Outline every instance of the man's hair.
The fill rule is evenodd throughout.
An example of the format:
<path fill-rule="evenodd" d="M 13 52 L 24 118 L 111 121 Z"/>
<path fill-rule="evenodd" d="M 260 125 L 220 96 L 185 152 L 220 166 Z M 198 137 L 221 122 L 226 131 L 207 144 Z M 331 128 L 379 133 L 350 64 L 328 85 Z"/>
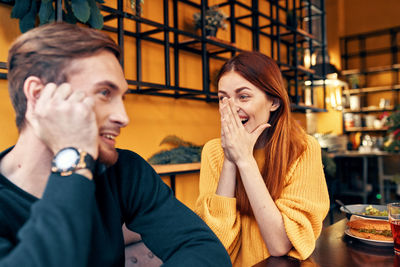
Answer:
<path fill-rule="evenodd" d="M 68 68 L 72 60 L 92 56 L 102 51 L 106 50 L 112 52 L 118 59 L 120 56 L 120 50 L 117 44 L 107 35 L 97 30 L 65 23 L 52 23 L 34 29 L 22 35 L 16 39 L 9 50 L 8 61 L 8 88 L 11 100 L 16 113 L 16 124 L 20 132 L 25 123 L 25 115 L 27 107 L 27 100 L 23 88 L 25 80 L 31 76 L 36 76 L 45 84 L 51 82 L 60 84 L 68 81 Z"/>

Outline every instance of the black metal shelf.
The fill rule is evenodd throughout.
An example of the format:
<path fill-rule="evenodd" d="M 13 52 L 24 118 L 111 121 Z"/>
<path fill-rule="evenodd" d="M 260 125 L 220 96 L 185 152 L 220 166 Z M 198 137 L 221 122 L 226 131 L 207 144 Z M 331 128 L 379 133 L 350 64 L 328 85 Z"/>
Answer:
<path fill-rule="evenodd" d="M 346 132 L 354 132 L 352 133 L 361 132 L 376 132 L 374 133 L 381 132 L 385 132 L 389 129 L 387 128 L 379 128 L 363 127 L 354 127 L 346 129 Z"/>
<path fill-rule="evenodd" d="M 293 112 L 300 112 L 305 113 L 309 111 L 312 112 L 327 112 L 327 109 L 323 108 L 320 108 L 312 106 L 308 106 L 304 104 L 291 104 L 291 108 Z"/>
<path fill-rule="evenodd" d="M 309 0 L 303 0 L 299 3 L 286 1 L 270 1 L 269 10 L 259 8 L 257 0 L 253 0 L 250 4 L 229 0 L 219 3 L 219 7 L 229 7 L 230 13 L 227 20 L 230 24 L 230 40 L 222 40 L 215 38 L 208 38 L 203 35 L 197 35 L 191 32 L 184 31 L 178 28 L 178 15 L 177 10 L 178 4 L 188 5 L 204 12 L 208 7 L 207 1 L 203 1 L 199 4 L 188 0 L 172 0 L 173 6 L 174 25 L 170 26 L 168 20 L 164 19 L 164 24 L 140 17 L 140 13 L 133 14 L 126 12 L 119 8 L 115 9 L 104 5 L 100 8 L 106 13 L 105 20 L 128 19 L 136 22 L 136 31 L 124 29 L 122 22 L 118 27 L 105 26 L 104 30 L 116 33 L 123 49 L 123 35 L 135 37 L 137 41 L 137 81 L 129 80 L 130 93 L 155 95 L 179 98 L 184 98 L 217 102 L 217 93 L 210 91 L 210 58 L 225 61 L 235 54 L 244 50 L 235 45 L 237 26 L 250 30 L 252 35 L 252 44 L 253 50 L 260 50 L 260 35 L 269 38 L 272 43 L 269 55 L 275 59 L 281 68 L 284 77 L 288 82 L 288 92 L 295 92 L 295 96 L 301 92 L 300 81 L 304 80 L 323 79 L 325 75 L 320 76 L 316 75 L 314 70 L 308 69 L 300 65 L 300 60 L 293 59 L 289 52 L 284 56 L 279 46 L 286 46 L 286 50 L 293 49 L 295 55 L 302 46 L 309 49 L 318 48 L 324 52 L 327 44 L 309 33 L 312 28 L 312 17 L 318 15 L 324 22 L 324 0 L 319 0 L 320 8 Z M 165 53 L 164 59 L 166 63 L 165 72 L 165 83 L 161 84 L 141 81 L 141 44 L 142 40 L 164 45 L 166 50 L 174 48 L 174 58 L 170 58 L 169 53 Z M 179 84 L 179 54 L 181 50 L 201 56 L 202 64 L 202 89 L 184 88 Z M 306 12 L 308 30 L 284 24 L 280 20 L 278 11 L 288 12 L 291 4 L 302 13 L 303 20 Z M 319 111 L 325 110 L 312 107 L 304 107 L 294 102 L 295 109 L 303 111 L 308 109 Z M 174 59 L 174 71 L 175 75 L 174 85 L 171 81 L 171 72 L 169 64 Z M 236 17 L 235 11 L 238 7 L 250 13 Z M 169 5 L 165 5 L 168 1 L 164 1 L 164 16 L 170 14 Z M 141 25 L 147 25 L 154 28 L 150 30 L 141 31 Z M 174 35 L 173 41 L 166 37 L 170 32 Z M 259 17 L 267 21 L 260 25 Z M 164 33 L 164 38 L 160 37 L 160 33 Z M 321 27 L 325 33 L 324 23 Z M 205 33 L 204 27 L 200 32 Z M 281 33 L 280 28 L 285 29 Z"/>
<path fill-rule="evenodd" d="M 397 85 L 391 85 L 381 86 L 371 87 L 352 89 L 347 89 L 342 92 L 344 94 L 355 95 L 359 95 L 373 93 L 378 93 L 383 92 L 400 90 L 400 84 L 395 84 Z"/>
<path fill-rule="evenodd" d="M 400 64 L 394 64 L 386 66 L 381 66 L 371 67 L 364 69 L 350 69 L 342 70 L 341 74 L 345 76 L 354 75 L 362 75 L 373 74 L 383 72 L 399 71 L 400 69 Z M 393 52 L 390 50 L 388 50 L 389 52 Z M 370 54 L 368 55 L 372 56 L 372 54 Z"/>
<path fill-rule="evenodd" d="M 276 1 L 270 0 L 267 8 L 261 8 L 258 0 L 252 0 L 248 4 L 233 0 L 221 1 L 218 6 L 222 8 L 230 8 L 227 21 L 230 25 L 229 40 L 205 37 L 205 28 L 202 26 L 200 35 L 181 29 L 178 25 L 179 18 L 178 5 L 187 5 L 203 13 L 209 8 L 207 0 L 203 0 L 199 3 L 188 0 L 164 0 L 159 2 L 163 5 L 163 22 L 155 21 L 150 18 L 143 18 L 138 10 L 126 12 L 123 8 L 123 0 L 118 0 L 115 8 L 104 4 L 100 6 L 105 22 L 104 30 L 116 34 L 118 42 L 122 52 L 121 64 L 124 68 L 125 36 L 134 38 L 136 42 L 136 80 L 128 80 L 129 93 L 152 95 L 177 98 L 184 98 L 212 102 L 218 101 L 217 93 L 210 88 L 210 59 L 224 61 L 244 50 L 236 45 L 236 33 L 239 28 L 245 28 L 251 32 L 252 40 L 252 50 L 262 51 L 276 60 L 288 85 L 287 89 L 292 99 L 298 100 L 303 89 L 301 87 L 305 80 L 325 79 L 326 74 L 316 75 L 314 70 L 305 68 L 302 64 L 302 59 L 298 57 L 298 52 L 304 49 L 310 49 L 311 53 L 317 49 L 326 54 L 325 27 L 325 10 L 324 0 L 303 0 L 299 1 L 291 0 Z M 161 45 L 164 51 L 164 83 L 143 81 L 142 54 L 143 41 Z M 201 57 L 202 79 L 201 88 L 187 88 L 182 86 L 180 82 L 180 67 L 179 58 L 182 52 L 187 52 Z M 287 25 L 283 21 L 292 8 L 300 14 L 301 23 L 297 25 Z M 302 112 L 309 110 L 317 112 L 327 111 L 323 108 L 307 107 L 297 102 L 292 105 L 293 110 Z M 265 52 L 260 41 L 260 37 L 267 38 L 270 42 L 269 52 Z M 322 39 L 312 34 L 316 24 L 314 18 L 319 18 L 318 26 L 322 34 Z M 127 28 L 123 20 L 129 20 L 135 22 L 133 27 Z M 245 10 L 245 14 L 237 15 L 237 9 Z M 6 74 L 0 73 L 0 78 L 6 78 Z M 170 21 L 170 16 L 174 18 Z"/>
<path fill-rule="evenodd" d="M 400 26 L 390 28 L 346 36 L 340 39 L 341 45 L 341 57 L 343 64 L 345 70 L 342 71 L 342 75 L 348 78 L 351 86 L 350 77 L 362 77 L 364 81 L 362 84 L 358 84 L 357 88 L 350 88 L 343 91 L 343 96 L 346 97 L 353 95 L 359 96 L 361 101 L 364 105 L 357 110 L 343 109 L 343 122 L 345 125 L 345 113 L 352 113 L 366 114 L 373 113 L 378 114 L 382 112 L 389 112 L 394 111 L 396 106 L 400 103 L 399 95 L 400 87 L 400 65 L 398 61 L 398 56 L 400 49 Z M 392 92 L 390 101 L 392 105 L 377 107 L 367 102 L 372 98 L 368 98 L 369 95 L 382 92 Z M 343 127 L 345 133 L 353 133 L 358 132 L 365 133 L 370 132 L 382 135 L 386 133 L 387 129 L 383 127 L 378 129 L 365 127 L 359 127 L 347 128 Z M 386 60 L 390 60 L 390 65 L 380 65 L 370 66 L 368 59 L 377 55 L 386 56 Z M 385 84 L 379 85 L 370 83 L 372 78 L 383 73 L 387 73 L 391 75 L 391 79 L 385 79 Z M 378 47 L 370 46 L 373 42 L 378 42 L 379 40 L 385 42 L 386 45 Z M 357 65 L 350 66 L 351 61 L 353 64 L 357 61 Z M 349 52 L 351 46 L 353 51 Z"/>
<path fill-rule="evenodd" d="M 390 106 L 382 108 L 376 107 L 367 107 L 355 110 L 349 109 L 343 109 L 343 113 L 375 113 L 387 111 L 394 111 L 395 109 L 395 107 L 393 106 Z"/>
<path fill-rule="evenodd" d="M 2 69 L 7 70 L 7 66 L 6 62 L 0 62 L 0 69 Z M 0 79 L 7 79 L 7 73 L 1 72 L 0 73 Z"/>

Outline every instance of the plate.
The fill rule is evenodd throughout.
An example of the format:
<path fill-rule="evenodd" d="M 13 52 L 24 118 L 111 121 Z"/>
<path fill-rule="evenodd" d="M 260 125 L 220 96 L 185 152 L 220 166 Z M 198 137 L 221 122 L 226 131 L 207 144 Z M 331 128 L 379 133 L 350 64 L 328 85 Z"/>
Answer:
<path fill-rule="evenodd" d="M 355 236 L 350 233 L 349 229 L 345 229 L 344 233 L 349 236 L 353 238 L 357 239 L 362 242 L 370 245 L 377 246 L 394 246 L 393 241 L 387 241 L 375 240 L 367 239 Z"/>
<path fill-rule="evenodd" d="M 369 206 L 373 206 L 372 207 L 377 209 L 380 211 L 387 210 L 387 206 L 386 205 L 382 205 L 364 204 L 356 204 L 352 205 L 345 205 L 345 207 L 351 211 L 351 213 L 347 212 L 343 207 L 340 207 L 340 210 L 345 213 L 346 213 L 348 218 L 350 218 L 350 216 L 354 214 L 355 215 L 367 218 L 382 219 L 388 220 L 388 216 L 380 216 L 366 215 L 358 214 L 364 212 L 365 212 L 365 208 Z"/>
<path fill-rule="evenodd" d="M 353 238 L 357 239 L 362 242 L 370 245 L 377 246 L 393 246 L 395 242 L 391 241 L 376 240 L 368 239 L 364 238 L 355 236 L 351 233 L 347 225 L 345 231 L 345 234 Z M 352 215 L 350 219 L 350 221 L 356 220 L 359 219 L 367 219 L 367 218 L 359 216 L 360 215 Z M 373 220 L 379 220 L 381 219 L 377 219 L 371 218 Z M 370 219 L 369 217 L 368 219 Z"/>

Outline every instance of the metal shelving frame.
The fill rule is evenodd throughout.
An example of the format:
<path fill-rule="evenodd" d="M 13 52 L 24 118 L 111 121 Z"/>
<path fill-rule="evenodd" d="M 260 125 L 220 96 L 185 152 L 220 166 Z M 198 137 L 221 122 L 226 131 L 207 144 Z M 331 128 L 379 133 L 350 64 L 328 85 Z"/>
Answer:
<path fill-rule="evenodd" d="M 252 39 L 252 50 L 260 51 L 260 36 L 267 37 L 271 41 L 270 56 L 276 60 L 288 85 L 288 91 L 292 101 L 292 107 L 294 111 L 304 112 L 308 110 L 318 112 L 327 110 L 303 105 L 300 98 L 303 82 L 306 80 L 310 81 L 324 79 L 326 75 L 318 76 L 311 70 L 302 67 L 297 56 L 292 57 L 289 51 L 293 51 L 293 55 L 297 55 L 300 50 L 306 47 L 312 52 L 316 49 L 320 49 L 322 54 L 326 54 L 325 27 L 325 11 L 324 0 L 269 0 L 269 10 L 263 10 L 259 6 L 259 0 L 252 0 L 247 4 L 233 0 L 226 0 L 219 3 L 220 7 L 229 6 L 230 41 L 206 37 L 203 16 L 201 31 L 201 35 L 179 29 L 178 24 L 179 18 L 178 5 L 188 5 L 197 9 L 204 14 L 209 7 L 207 0 L 202 0 L 200 4 L 189 0 L 163 0 L 163 23 L 158 22 L 142 17 L 139 10 L 127 12 L 123 8 L 123 0 L 117 0 L 117 7 L 115 8 L 105 5 L 100 6 L 103 13 L 105 23 L 116 20 L 117 27 L 104 26 L 103 30 L 117 34 L 117 40 L 122 52 L 121 65 L 124 66 L 124 52 L 126 48 L 124 42 L 124 36 L 134 37 L 136 41 L 136 80 L 127 80 L 129 87 L 129 93 L 198 100 L 209 102 L 217 102 L 217 92 L 210 91 L 210 59 L 227 60 L 227 51 L 230 57 L 243 50 L 235 46 L 237 27 L 243 27 L 251 31 Z M 164 46 L 164 83 L 147 82 L 143 80 L 142 55 L 143 40 Z M 179 73 L 180 68 L 179 59 L 181 51 L 189 52 L 201 57 L 202 71 L 202 82 L 201 89 L 181 87 Z M 286 25 L 280 17 L 282 13 L 287 15 L 290 9 L 294 9 L 303 23 L 294 26 Z M 322 36 L 321 41 L 312 35 L 314 17 L 319 17 Z M 57 19 L 60 20 L 62 0 L 56 0 Z M 241 16 L 237 16 L 235 11 L 239 8 L 247 10 L 248 14 Z M 125 20 L 130 20 L 135 22 L 134 30 L 125 26 Z M 192 41 L 186 42 L 181 42 L 182 36 Z M 173 21 L 171 26 L 168 19 L 172 13 Z M 282 50 L 283 46 L 288 51 L 284 57 Z M 6 78 L 4 73 L 0 73 L 0 78 Z M 5 63 L 1 62 L 0 69 L 5 67 Z M 143 24 L 151 30 L 143 30 Z M 260 24 L 261 18 L 268 23 Z M 251 23 L 247 23 L 243 20 L 250 19 Z M 173 55 L 169 54 L 172 48 Z M 169 38 L 172 32 L 173 38 Z M 163 37 L 159 37 L 161 32 Z M 211 45 L 214 49 L 210 50 Z"/>
<path fill-rule="evenodd" d="M 344 68 L 342 72 L 342 76 L 360 75 L 365 77 L 365 81 L 368 81 L 368 76 L 380 73 L 391 73 L 391 83 L 380 86 L 375 85 L 372 87 L 366 83 L 361 85 L 361 88 L 352 88 L 344 91 L 344 94 L 365 96 L 368 94 L 378 93 L 388 91 L 392 92 L 393 105 L 387 107 L 375 108 L 362 107 L 358 110 L 351 110 L 347 109 L 343 110 L 343 117 L 345 113 L 361 113 L 359 114 L 375 113 L 387 111 L 394 111 L 400 103 L 400 66 L 399 62 L 400 40 L 400 26 L 390 28 L 345 36 L 340 39 L 341 45 L 341 57 Z M 390 65 L 384 66 L 367 66 L 367 60 L 369 56 L 386 55 L 390 58 Z M 373 38 L 381 38 L 388 41 L 387 45 L 379 48 L 367 48 L 367 41 Z M 377 129 L 362 127 L 346 130 L 343 124 L 344 133 L 363 132 L 386 132 L 387 128 Z M 359 68 L 349 69 L 349 61 L 355 58 L 359 60 Z M 349 48 L 353 42 L 356 44 L 358 49 L 354 52 L 349 52 Z"/>

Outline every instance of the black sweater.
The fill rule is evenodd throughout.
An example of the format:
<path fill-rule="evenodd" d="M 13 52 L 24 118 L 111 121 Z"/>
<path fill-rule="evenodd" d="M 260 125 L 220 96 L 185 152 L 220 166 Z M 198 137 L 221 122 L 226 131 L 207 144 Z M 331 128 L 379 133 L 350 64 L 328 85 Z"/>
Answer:
<path fill-rule="evenodd" d="M 135 153 L 125 150 L 118 150 L 119 158 L 116 164 L 108 168 L 98 163 L 92 182 L 78 173 L 67 177 L 51 174 L 42 198 L 38 199 L 10 182 L 6 177 L 0 175 L 0 266 L 58 266 L 124 266 L 124 243 L 121 226 L 125 222 L 128 228 L 140 234 L 145 244 L 164 262 L 164 266 L 231 266 L 229 256 L 217 238 L 202 220 L 174 197 L 171 190 L 162 181 L 148 163 Z M 0 160 L 9 150 L 0 153 Z"/>

